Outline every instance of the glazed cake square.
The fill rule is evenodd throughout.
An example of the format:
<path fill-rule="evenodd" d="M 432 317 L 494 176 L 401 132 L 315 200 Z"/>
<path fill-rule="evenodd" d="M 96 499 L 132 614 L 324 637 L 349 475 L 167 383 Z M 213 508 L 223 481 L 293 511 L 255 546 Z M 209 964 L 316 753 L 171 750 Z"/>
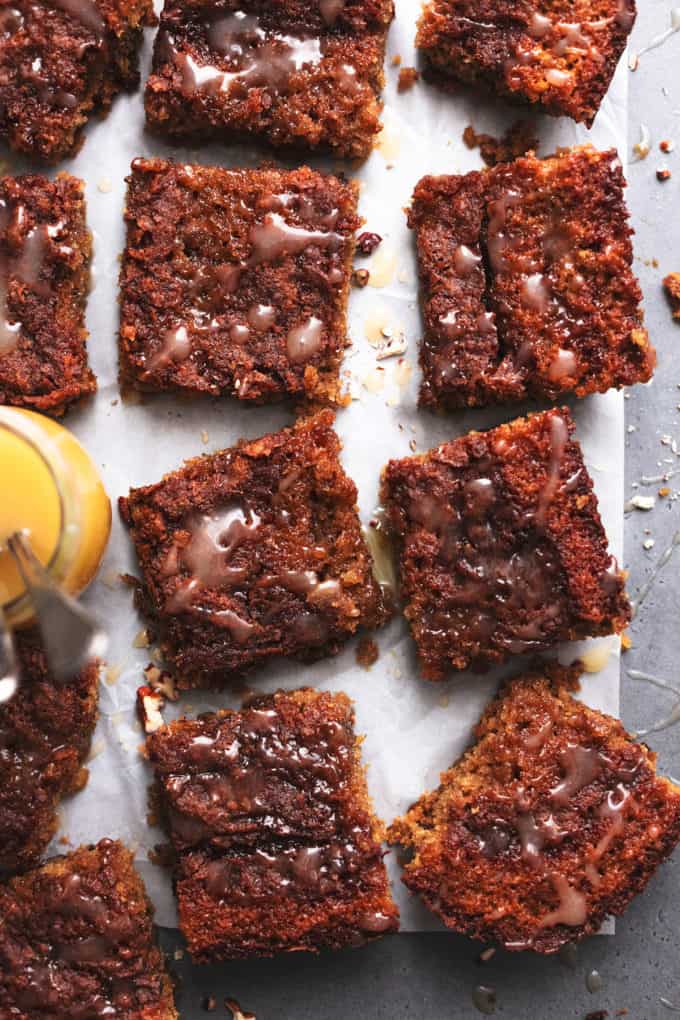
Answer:
<path fill-rule="evenodd" d="M 324 411 L 289 428 L 217 453 L 195 458 L 157 484 L 133 490 L 121 503 L 122 516 L 130 528 L 143 575 L 139 603 L 160 632 L 162 650 L 175 669 L 179 687 L 222 685 L 244 670 L 281 655 L 312 659 L 334 654 L 359 627 L 374 627 L 385 621 L 388 612 L 382 591 L 372 572 L 372 561 L 362 533 L 356 506 L 357 488 L 342 470 L 332 412 Z"/>
<path fill-rule="evenodd" d="M 132 853 L 117 841 L 102 839 L 96 846 L 82 847 L 67 855 L 51 859 L 39 868 L 0 886 L 0 1015 L 18 1020 L 73 1020 L 77 1018 L 110 1017 L 119 1020 L 176 1020 L 171 982 L 165 971 L 162 954 L 153 941 L 152 910 L 139 875 L 134 869 Z"/>
<path fill-rule="evenodd" d="M 96 380 L 87 363 L 85 309 L 90 280 L 91 236 L 85 220 L 84 182 L 62 173 L 52 182 L 40 176 L 0 177 L 0 403 L 60 415 L 69 405 L 96 391 Z"/>
<path fill-rule="evenodd" d="M 0 135 L 14 149 L 31 157 L 52 163 L 76 154 L 82 143 L 84 126 L 92 116 L 108 110 L 114 97 L 121 91 L 134 89 L 139 82 L 138 56 L 143 26 L 154 23 L 152 0 L 17 0 L 2 7 L 0 14 Z"/>
<path fill-rule="evenodd" d="M 122 385 L 147 390 L 233 396 L 259 403 L 288 398 L 340 403 L 339 371 L 346 340 L 346 309 L 354 246 L 354 232 L 359 225 L 356 184 L 304 168 L 293 170 L 232 170 L 139 159 L 133 162 L 126 209 L 127 239 L 121 274 L 120 364 Z"/>
<path fill-rule="evenodd" d="M 416 187 L 408 220 L 416 236 L 424 327 L 420 356 L 423 378 L 419 400 L 423 406 L 443 409 L 516 401 L 530 397 L 554 401 L 570 391 L 580 396 L 650 380 L 656 357 L 642 323 L 641 292 L 632 268 L 631 231 L 623 195 L 624 177 L 616 153 L 581 146 L 540 161 L 532 155 L 482 171 L 459 176 L 424 177 Z"/>
<path fill-rule="evenodd" d="M 541 0 L 520 6 L 507 0 L 487 0 L 482 4 L 467 0 L 429 0 L 419 21 L 416 44 L 425 61 L 429 77 L 444 84 L 457 81 L 493 92 L 506 99 L 535 107 L 553 116 L 566 116 L 590 126 L 608 89 L 636 17 L 635 0 L 587 0 L 578 4 L 569 0 Z"/>
<path fill-rule="evenodd" d="M 414 855 L 403 871 L 403 881 L 451 929 L 507 949 L 554 953 L 563 945 L 598 931 L 607 916 L 621 914 L 680 840 L 680 788 L 655 773 L 655 754 L 646 746 L 635 742 L 618 720 L 589 708 L 570 695 L 578 687 L 579 663 L 572 667 L 544 663 L 507 682 L 485 712 L 476 730 L 474 745 L 442 776 L 440 788 L 424 795 L 389 829 L 389 839 L 410 849 Z"/>
<path fill-rule="evenodd" d="M 78 674 L 64 682 L 58 682 L 50 672 L 38 633 L 27 629 L 15 636 L 20 672 L 17 690 L 11 698 L 0 704 L 0 876 L 22 871 L 35 864 L 57 829 L 57 807 L 62 796 L 80 790 L 87 780 L 87 770 L 84 766 L 97 717 L 99 662 L 92 662 Z"/>
<path fill-rule="evenodd" d="M 567 407 L 520 418 L 484 433 L 473 432 L 417 456 L 389 462 L 383 474 L 383 496 L 388 524 L 399 547 L 399 568 L 404 610 L 412 631 L 423 676 L 430 680 L 443 680 L 449 670 L 484 669 L 516 654 L 541 651 L 561 641 L 621 632 L 630 618 L 630 607 L 624 589 L 624 579 L 609 551 L 594 492 Z"/>
<path fill-rule="evenodd" d="M 264 5 L 247 0 L 238 7 L 220 0 L 166 0 L 154 49 L 153 68 L 146 89 L 146 118 L 151 129 L 173 138 L 196 139 L 221 137 L 226 141 L 257 139 L 273 145 L 327 151 L 345 157 L 366 158 L 380 129 L 381 92 L 384 82 L 383 65 L 387 32 L 394 13 L 392 0 L 316 0 L 311 4 L 290 0 Z"/>
<path fill-rule="evenodd" d="M 357 945 L 398 928 L 398 913 L 390 895 L 381 846 L 383 830 L 369 801 L 351 704 L 346 695 L 302 690 L 256 698 L 239 711 L 226 711 L 173 722 L 147 737 L 147 751 L 156 775 L 155 798 L 177 854 L 175 874 L 181 928 L 194 961 L 272 955 L 277 952 Z"/>

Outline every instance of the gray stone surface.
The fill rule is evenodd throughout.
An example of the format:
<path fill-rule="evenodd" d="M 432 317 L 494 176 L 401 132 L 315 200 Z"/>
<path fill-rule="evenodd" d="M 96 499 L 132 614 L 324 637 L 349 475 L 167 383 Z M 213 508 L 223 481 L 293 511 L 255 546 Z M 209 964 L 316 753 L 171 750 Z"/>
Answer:
<path fill-rule="evenodd" d="M 180 979 L 178 1001 L 184 1020 L 197 1020 L 206 1015 L 200 1003 L 205 995 L 217 996 L 217 1016 L 227 1016 L 222 999 L 232 996 L 261 1020 L 337 1020 L 348 1017 L 432 1020 L 480 1018 L 471 996 L 478 983 L 496 988 L 498 1015 L 512 1019 L 585 1018 L 590 1011 L 627 1009 L 631 1020 L 671 1020 L 675 1013 L 661 1002 L 662 996 L 680 1007 L 680 970 L 678 962 L 680 852 L 618 922 L 616 936 L 592 938 L 578 948 L 575 963 L 500 952 L 486 965 L 476 963 L 480 947 L 461 937 L 446 934 L 401 935 L 361 950 L 321 955 L 317 960 L 298 953 L 276 960 L 193 968 L 185 958 L 172 964 Z M 674 465 L 657 463 L 668 457 L 680 464 L 663 437 L 680 437 L 680 325 L 672 322 L 661 288 L 662 276 L 680 265 L 680 36 L 679 32 L 663 46 L 643 56 L 637 71 L 630 74 L 630 143 L 638 140 L 641 121 L 649 127 L 653 149 L 646 160 L 628 166 L 629 200 L 636 232 L 637 267 L 645 295 L 647 323 L 659 353 L 658 371 L 652 384 L 632 390 L 627 400 L 627 423 L 636 429 L 626 436 L 628 496 L 642 475 L 655 475 Z M 673 683 L 680 657 L 680 607 L 680 548 L 651 590 L 632 626 L 633 647 L 623 658 L 622 710 L 625 723 L 634 730 L 648 727 L 672 710 L 674 695 L 627 676 L 628 669 L 647 671 Z M 680 503 L 660 498 L 652 512 L 634 511 L 626 520 L 626 557 L 633 597 L 680 526 Z M 669 25 L 670 3 L 647 0 L 639 14 L 631 48 L 639 49 Z M 647 737 L 663 771 L 680 777 L 680 727 L 672 727 Z M 594 969 L 602 975 L 602 991 L 589 993 L 585 977 Z M 666 157 L 658 150 L 661 138 L 677 139 L 678 150 Z M 656 181 L 656 169 L 665 163 L 673 172 L 669 182 Z M 164 946 L 172 951 L 180 943 L 165 931 Z M 658 484 L 636 490 L 655 495 Z M 653 537 L 655 545 L 646 551 L 641 543 Z M 680 489 L 680 475 L 667 483 Z"/>

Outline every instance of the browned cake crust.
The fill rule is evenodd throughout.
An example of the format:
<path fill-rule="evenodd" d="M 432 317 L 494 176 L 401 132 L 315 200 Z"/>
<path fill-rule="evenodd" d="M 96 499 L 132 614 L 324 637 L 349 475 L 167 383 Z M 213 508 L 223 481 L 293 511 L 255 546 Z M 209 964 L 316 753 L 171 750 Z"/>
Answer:
<path fill-rule="evenodd" d="M 84 182 L 67 174 L 61 174 L 52 182 L 41 176 L 0 177 L 0 403 L 61 415 L 67 406 L 96 390 L 96 379 L 87 364 L 85 308 L 90 279 L 91 237 L 85 218 Z"/>
<path fill-rule="evenodd" d="M 426 62 L 429 77 L 444 83 L 453 79 L 487 89 L 509 99 L 527 104 L 538 104 L 544 112 L 557 116 L 565 115 L 591 126 L 606 93 L 636 17 L 635 0 L 546 0 L 518 3 L 513 0 L 429 0 L 419 22 L 416 43 Z"/>
<path fill-rule="evenodd" d="M 622 576 L 610 555 L 595 496 L 567 407 L 527 416 L 483 433 L 474 432 L 418 456 L 389 462 L 383 474 L 383 496 L 390 526 L 399 543 L 402 595 L 425 679 L 443 680 L 448 669 L 485 668 L 518 653 L 542 650 L 560 641 L 622 631 L 631 616 Z"/>
<path fill-rule="evenodd" d="M 425 333 L 419 354 L 423 375 L 420 404 L 444 409 L 519 400 L 528 397 L 556 399 L 569 391 L 581 396 L 650 379 L 655 363 L 655 352 L 642 325 L 641 292 L 632 268 L 631 231 L 623 195 L 624 177 L 616 153 L 580 146 L 541 161 L 532 155 L 487 170 L 459 176 L 423 177 L 415 189 L 408 222 L 416 234 Z"/>
<path fill-rule="evenodd" d="M 343 471 L 338 458 L 341 445 L 333 428 L 333 414 L 325 411 L 281 431 L 218 453 L 196 458 L 157 484 L 134 490 L 119 503 L 124 520 L 130 526 L 143 576 L 142 608 L 160 627 L 162 649 L 175 666 L 180 687 L 222 685 L 240 671 L 282 654 L 314 659 L 332 654 L 361 626 L 374 627 L 385 621 L 387 611 L 361 531 L 356 505 L 356 487 Z"/>
<path fill-rule="evenodd" d="M 0 134 L 12 148 L 44 161 L 53 162 L 75 154 L 82 143 L 83 127 L 93 113 L 107 111 L 115 95 L 123 89 L 133 89 L 138 83 L 138 51 L 142 37 L 142 25 L 153 23 L 152 0 L 13 0 L 0 11 Z"/>
<path fill-rule="evenodd" d="M 486 711 L 476 730 L 476 743 L 441 778 L 440 788 L 424 796 L 388 830 L 389 839 L 413 849 L 414 856 L 404 869 L 403 880 L 451 928 L 478 939 L 499 943 L 509 950 L 529 949 L 552 954 L 563 944 L 596 932 L 609 914 L 620 915 L 680 840 L 680 788 L 655 774 L 655 754 L 644 745 L 635 743 L 619 721 L 594 710 L 571 698 L 581 668 L 543 664 L 507 683 Z"/>
<path fill-rule="evenodd" d="M 21 871 L 35 863 L 56 831 L 56 810 L 61 797 L 82 788 L 87 780 L 87 770 L 82 767 L 89 751 L 91 736 L 96 724 L 99 664 L 95 661 L 67 682 L 57 682 L 49 671 L 38 634 L 34 631 L 25 631 L 15 635 L 20 666 L 20 682 L 16 693 L 10 700 L 0 703 L 0 875 Z"/>
<path fill-rule="evenodd" d="M 229 0 L 166 0 L 154 49 L 153 70 L 146 87 L 146 110 L 149 127 L 172 137 L 237 139 L 252 136 L 276 146 L 329 150 L 344 156 L 366 158 L 381 126 L 379 120 L 386 34 L 394 13 L 392 0 L 283 0 L 247 0 L 238 4 Z"/>
<path fill-rule="evenodd" d="M 172 988 L 164 967 L 162 954 L 153 942 L 152 911 L 142 882 L 133 866 L 132 854 L 119 842 L 103 839 L 95 847 L 81 847 L 67 856 L 50 859 L 44 866 L 0 887 L 0 1016 L 13 1020 L 90 1020 L 97 1017 L 119 1020 L 176 1020 Z"/>
<path fill-rule="evenodd" d="M 148 755 L 155 769 L 159 803 L 177 855 L 176 882 L 181 928 L 194 961 L 270 955 L 280 951 L 312 950 L 359 944 L 398 928 L 398 911 L 390 896 L 381 846 L 384 831 L 370 804 L 351 703 L 346 695 L 302 690 L 256 698 L 239 712 L 224 711 L 195 720 L 181 719 L 155 732 L 147 740 Z"/>
<path fill-rule="evenodd" d="M 346 339 L 346 311 L 355 232 L 361 221 L 357 215 L 358 185 L 304 168 L 293 170 L 231 170 L 136 159 L 128 180 L 127 241 L 121 274 L 121 376 L 123 384 L 150 390 L 180 390 L 188 393 L 231 394 L 247 401 L 264 402 L 287 396 L 327 402 L 339 402 L 339 370 Z"/>

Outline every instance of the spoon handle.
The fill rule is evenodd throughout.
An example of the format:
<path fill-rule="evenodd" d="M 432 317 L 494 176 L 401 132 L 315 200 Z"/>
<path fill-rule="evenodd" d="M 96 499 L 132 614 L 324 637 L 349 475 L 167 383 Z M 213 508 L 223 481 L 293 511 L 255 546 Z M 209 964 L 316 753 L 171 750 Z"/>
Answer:
<path fill-rule="evenodd" d="M 44 643 L 49 665 L 57 679 L 66 679 L 76 674 L 87 662 L 104 654 L 108 641 L 105 633 L 91 614 L 84 609 L 74 598 L 59 590 L 35 555 L 25 535 L 15 532 L 6 543 L 16 563 L 33 604 Z"/>
<path fill-rule="evenodd" d="M 16 692 L 18 681 L 18 664 L 12 636 L 6 622 L 4 613 L 0 607 L 0 704 L 10 699 Z"/>

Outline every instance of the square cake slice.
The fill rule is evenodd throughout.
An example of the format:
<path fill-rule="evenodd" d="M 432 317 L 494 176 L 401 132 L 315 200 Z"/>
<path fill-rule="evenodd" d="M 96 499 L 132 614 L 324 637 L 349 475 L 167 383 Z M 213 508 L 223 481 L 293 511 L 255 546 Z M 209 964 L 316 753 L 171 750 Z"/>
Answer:
<path fill-rule="evenodd" d="M 383 495 L 389 525 L 399 544 L 402 595 L 425 679 L 442 680 L 449 669 L 483 669 L 515 654 L 542 650 L 560 641 L 621 632 L 631 616 L 622 576 L 609 552 L 595 497 L 568 408 L 530 415 L 483 433 L 472 432 L 421 455 L 389 462 L 383 474 Z"/>
<path fill-rule="evenodd" d="M 0 886 L 0 1017 L 16 1020 L 83 1020 L 93 1018 L 111 1018 L 117 1020 L 176 1020 L 171 982 L 165 971 L 162 954 L 153 941 L 152 910 L 140 878 L 134 868 L 132 854 L 119 842 L 106 839 L 91 847 L 82 847 L 67 855 L 49 860 L 44 866 Z"/>
<path fill-rule="evenodd" d="M 383 64 L 387 32 L 394 14 L 392 0 L 287 0 L 270 5 L 247 0 L 237 6 L 227 0 L 166 0 L 154 49 L 152 72 L 146 87 L 146 120 L 153 130 L 178 139 L 222 138 L 226 141 L 254 138 L 273 145 L 327 151 L 346 157 L 366 158 L 380 129 L 381 92 L 384 82 Z"/>
<path fill-rule="evenodd" d="M 120 368 L 122 385 L 147 390 L 171 390 L 212 395 L 229 394 L 246 401 L 265 402 L 286 397 L 340 403 L 339 370 L 346 341 L 346 310 L 357 217 L 357 185 L 304 168 L 293 170 L 233 170 L 138 159 L 133 162 L 126 209 L 127 239 L 121 274 Z"/>
<path fill-rule="evenodd" d="M 486 89 L 510 100 L 533 105 L 554 116 L 566 116 L 590 126 L 608 89 L 636 17 L 635 0 L 535 0 L 519 5 L 508 0 L 429 0 L 418 24 L 416 43 L 426 63 L 428 77 L 445 84 L 454 80 Z"/>
<path fill-rule="evenodd" d="M 177 854 L 176 883 L 181 928 L 195 962 L 252 956 L 270 956 L 279 951 L 310 950 L 356 945 L 398 928 L 398 911 L 390 896 L 381 843 L 384 831 L 370 804 L 351 703 L 346 695 L 304 689 L 255 698 L 239 711 L 226 711 L 171 723 L 147 737 L 147 752 L 156 774 L 156 799 Z"/>
<path fill-rule="evenodd" d="M 108 110 L 115 95 L 139 84 L 138 52 L 142 39 L 142 27 L 154 22 L 152 0 L 14 0 L 2 7 L 0 14 L 0 135 L 12 148 L 33 158 L 53 163 L 75 154 L 81 145 L 83 128 L 93 114 Z"/>
<path fill-rule="evenodd" d="M 37 631 L 25 631 L 15 635 L 20 669 L 19 684 L 14 695 L 0 705 L 0 876 L 24 870 L 36 862 L 56 831 L 56 811 L 61 796 L 80 790 L 87 780 L 87 771 L 84 767 L 97 717 L 99 662 L 92 662 L 77 675 L 63 682 L 56 681 L 49 670 Z"/>
<path fill-rule="evenodd" d="M 408 220 L 416 235 L 425 334 L 419 355 L 422 369 L 421 405 L 442 409 L 514 401 L 529 397 L 553 400 L 568 392 L 585 395 L 650 379 L 656 358 L 642 323 L 640 288 L 632 270 L 631 231 L 623 195 L 624 179 L 617 153 L 580 146 L 540 161 L 532 155 L 461 176 L 423 177 L 416 187 Z"/>
<path fill-rule="evenodd" d="M 655 773 L 655 754 L 643 744 L 635 743 L 619 721 L 585 706 L 570 695 L 578 685 L 580 663 L 570 668 L 545 663 L 506 683 L 478 723 L 473 746 L 442 776 L 438 790 L 426 794 L 389 828 L 389 838 L 414 852 L 402 879 L 449 928 L 509 949 L 553 953 L 563 944 L 596 932 L 609 914 L 621 914 L 680 840 L 680 788 Z"/>
<path fill-rule="evenodd" d="M 120 504 L 124 520 L 131 530 L 143 576 L 139 605 L 160 628 L 161 648 L 176 669 L 179 687 L 222 685 L 241 671 L 283 654 L 313 659 L 333 654 L 360 627 L 377 627 L 389 615 L 384 596 L 372 570 L 372 560 L 362 534 L 356 506 L 357 488 L 344 472 L 339 461 L 340 442 L 333 428 L 333 415 L 326 410 L 289 428 L 217 453 L 195 458 L 157 484 L 134 490 Z"/>
<path fill-rule="evenodd" d="M 52 182 L 41 176 L 0 177 L 0 403 L 60 415 L 68 405 L 96 391 L 96 380 L 87 363 L 85 309 L 90 280 L 91 236 L 86 224 L 84 182 L 67 174 L 60 174 Z"/>

